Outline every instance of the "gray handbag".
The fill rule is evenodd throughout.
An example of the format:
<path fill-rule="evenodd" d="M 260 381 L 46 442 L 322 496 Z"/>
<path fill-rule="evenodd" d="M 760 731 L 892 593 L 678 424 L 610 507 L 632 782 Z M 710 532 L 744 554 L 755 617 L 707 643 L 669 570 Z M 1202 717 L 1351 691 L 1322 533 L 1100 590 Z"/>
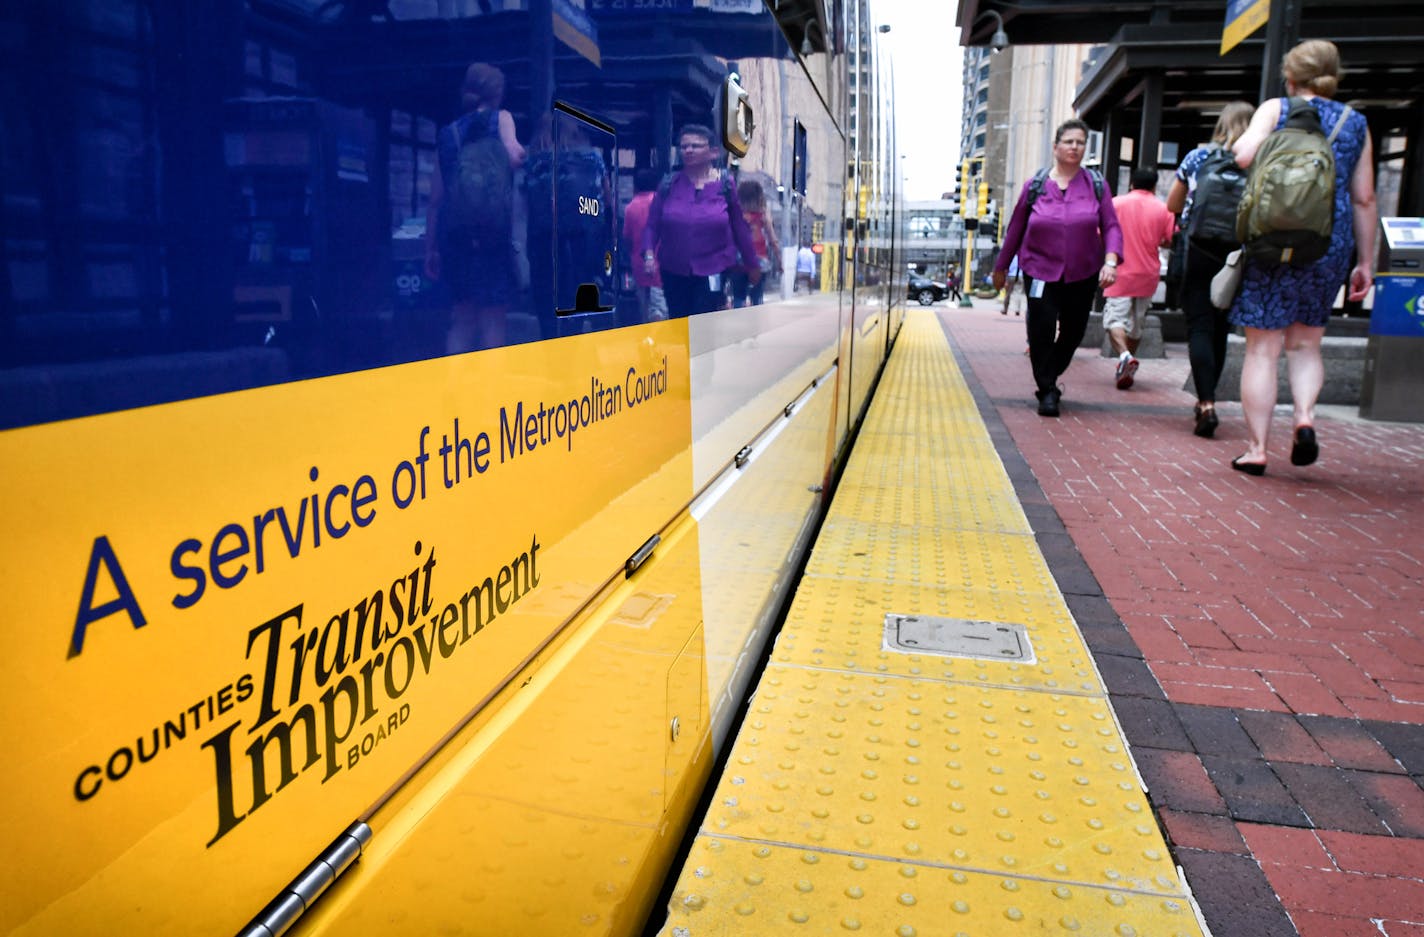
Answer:
<path fill-rule="evenodd" d="M 1222 309 L 1229 309 L 1232 305 L 1243 275 L 1242 251 L 1238 249 L 1228 254 L 1224 266 L 1212 279 L 1210 287 L 1210 299 L 1213 306 Z"/>

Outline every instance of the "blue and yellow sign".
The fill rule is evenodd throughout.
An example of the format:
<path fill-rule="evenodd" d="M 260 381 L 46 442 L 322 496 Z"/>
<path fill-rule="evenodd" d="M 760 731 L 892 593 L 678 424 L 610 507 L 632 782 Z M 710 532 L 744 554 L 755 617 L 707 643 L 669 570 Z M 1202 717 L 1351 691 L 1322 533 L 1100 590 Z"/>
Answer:
<path fill-rule="evenodd" d="M 1375 282 L 1375 297 L 1370 319 L 1370 334 L 1424 338 L 1424 275 L 1412 274 L 1391 274 L 1378 276 Z"/>
<path fill-rule="evenodd" d="M 1270 9 L 1270 0 L 1228 0 L 1220 50 L 1219 54 L 1224 55 L 1268 21 Z"/>

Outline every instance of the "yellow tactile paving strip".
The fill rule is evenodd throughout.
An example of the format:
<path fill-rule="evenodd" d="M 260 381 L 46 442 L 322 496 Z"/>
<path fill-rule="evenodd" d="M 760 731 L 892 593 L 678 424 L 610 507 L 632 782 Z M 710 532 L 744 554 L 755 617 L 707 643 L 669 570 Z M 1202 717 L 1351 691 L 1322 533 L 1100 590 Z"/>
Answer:
<path fill-rule="evenodd" d="M 1158 828 L 1086 647 L 1044 561 L 942 332 L 930 312 L 912 310 L 899 337 L 780 635 L 670 902 L 666 936 L 869 933 L 915 937 L 1042 932 L 1185 937 L 1204 933 Z M 882 648 L 886 612 L 1014 623 L 1026 626 L 1036 659 L 1030 663 L 912 654 Z"/>
<path fill-rule="evenodd" d="M 1185 937 L 1201 933 L 1191 909 L 1179 898 L 934 867 L 723 838 L 701 837 L 694 845 L 687 866 L 698 887 L 677 892 L 670 927 L 663 933 L 736 935 L 860 933 L 898 937 L 994 937 L 1021 934 L 1061 934 L 1065 937 Z"/>
<path fill-rule="evenodd" d="M 772 663 L 1032 689 L 1102 696 L 1101 684 L 1077 629 L 1060 598 L 1056 606 L 1045 595 L 1001 590 L 928 587 L 887 582 L 826 579 L 810 589 L 803 581 L 771 656 Z M 1036 665 L 882 649 L 886 613 L 911 613 L 941 617 L 1029 624 Z"/>

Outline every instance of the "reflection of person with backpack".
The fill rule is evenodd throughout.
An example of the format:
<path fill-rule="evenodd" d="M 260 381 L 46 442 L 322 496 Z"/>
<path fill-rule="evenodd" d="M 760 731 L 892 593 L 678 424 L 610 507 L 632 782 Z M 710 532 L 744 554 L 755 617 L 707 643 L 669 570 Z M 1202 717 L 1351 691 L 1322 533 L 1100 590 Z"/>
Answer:
<path fill-rule="evenodd" d="M 1223 266 L 1227 255 L 1241 245 L 1234 235 L 1237 207 L 1247 174 L 1237 165 L 1230 146 L 1245 132 L 1255 107 L 1241 100 L 1226 105 L 1218 119 L 1210 143 L 1196 148 L 1183 157 L 1167 200 L 1168 210 L 1181 215 L 1181 236 L 1187 239 L 1180 297 L 1188 334 L 1190 363 L 1197 397 L 1194 434 L 1210 438 L 1219 422 L 1214 408 L 1216 388 L 1224 367 L 1230 326 L 1226 310 L 1211 305 L 1210 282 Z"/>
<path fill-rule="evenodd" d="M 1039 171 L 1024 186 L 1010 220 L 991 276 L 994 289 L 1004 289 L 1010 260 L 1017 255 L 1027 289 L 1026 329 L 1040 416 L 1059 417 L 1061 389 L 1056 382 L 1069 365 L 1085 333 L 1096 288 L 1113 284 L 1123 249 L 1122 233 L 1105 180 L 1093 169 L 1081 167 L 1087 144 L 1088 125 L 1072 118 L 1056 128 L 1053 147 L 1054 166 Z M 965 289 L 972 283 L 966 270 Z"/>
<path fill-rule="evenodd" d="M 660 184 L 651 206 L 641 245 L 645 270 L 660 269 L 669 315 L 675 318 L 722 309 L 726 305 L 722 278 L 739 264 L 751 283 L 759 283 L 762 275 L 751 236 L 731 175 L 715 166 L 717 151 L 710 128 L 690 123 L 682 128 L 678 137 L 682 168 Z"/>
<path fill-rule="evenodd" d="M 500 346 L 506 341 L 506 319 L 516 291 L 512 247 L 514 201 L 513 170 L 524 162 L 525 151 L 518 141 L 512 116 L 501 108 L 505 80 L 501 70 L 481 62 L 468 66 L 462 90 L 463 114 L 437 135 L 437 161 L 432 178 L 426 230 L 426 274 L 432 279 L 445 281 L 452 300 L 451 327 L 447 337 L 447 353 Z"/>
<path fill-rule="evenodd" d="M 1307 40 L 1285 54 L 1282 71 L 1289 97 L 1264 101 L 1233 148 L 1239 163 L 1252 171 L 1237 220 L 1246 258 L 1243 279 L 1228 318 L 1246 330 L 1246 351 L 1241 379 L 1241 396 L 1249 437 L 1249 450 L 1232 462 L 1232 468 L 1257 476 L 1265 473 L 1269 427 L 1277 396 L 1277 360 L 1286 351 L 1293 406 L 1292 465 L 1310 465 L 1319 455 L 1314 428 L 1314 408 L 1325 378 L 1320 345 L 1338 291 L 1343 283 L 1351 300 L 1363 298 L 1371 287 L 1377 216 L 1373 178 L 1373 155 L 1365 117 L 1332 99 L 1340 78 L 1338 49 L 1326 40 Z M 1302 265 L 1319 236 L 1321 215 L 1329 226 L 1329 240 L 1320 242 L 1324 254 Z M 1321 166 L 1317 174 L 1302 172 L 1301 166 Z M 1275 166 L 1288 166 L 1289 172 L 1273 173 Z"/>

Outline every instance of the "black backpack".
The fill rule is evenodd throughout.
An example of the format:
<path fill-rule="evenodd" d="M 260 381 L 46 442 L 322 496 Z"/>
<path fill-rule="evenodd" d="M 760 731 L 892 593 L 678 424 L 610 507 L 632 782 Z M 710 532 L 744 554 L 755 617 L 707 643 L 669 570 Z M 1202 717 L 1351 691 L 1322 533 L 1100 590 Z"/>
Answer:
<path fill-rule="evenodd" d="M 1229 251 L 1241 245 L 1236 235 L 1238 206 L 1247 184 L 1248 172 L 1237 164 L 1233 153 L 1227 147 L 1215 146 L 1200 164 L 1196 176 L 1196 186 L 1185 228 L 1186 235 L 1190 240 Z"/>
<path fill-rule="evenodd" d="M 1031 211 L 1034 204 L 1043 191 L 1050 172 L 1047 168 L 1042 168 L 1034 175 L 1030 181 L 1027 194 L 1026 209 Z M 1101 201 L 1105 185 L 1104 177 L 1097 170 L 1086 168 L 1082 171 L 1086 172 L 1093 187 L 1095 198 Z"/>

